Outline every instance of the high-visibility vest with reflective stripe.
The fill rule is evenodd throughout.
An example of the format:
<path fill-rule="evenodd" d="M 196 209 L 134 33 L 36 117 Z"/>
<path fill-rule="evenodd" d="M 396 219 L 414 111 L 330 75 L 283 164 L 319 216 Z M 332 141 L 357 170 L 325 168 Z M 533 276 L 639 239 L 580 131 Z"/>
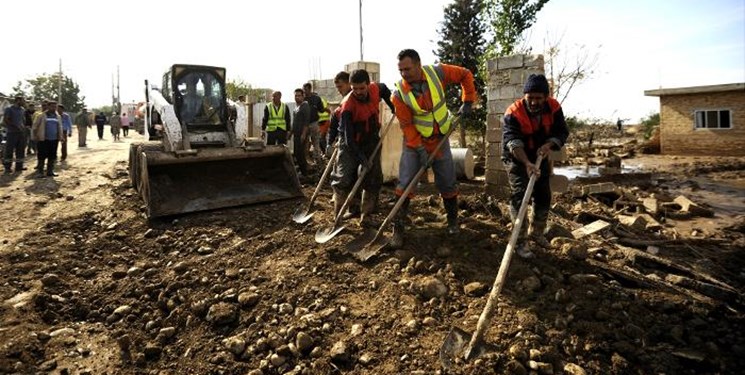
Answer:
<path fill-rule="evenodd" d="M 439 124 L 440 134 L 446 134 L 449 130 L 452 119 L 447 108 L 445 98 L 445 92 L 441 81 L 435 71 L 435 67 L 431 65 L 427 65 L 422 67 L 429 89 L 433 106 L 431 111 L 422 110 L 417 102 L 416 98 L 412 92 L 404 93 L 402 88 L 403 81 L 396 82 L 396 87 L 403 101 L 413 111 L 413 122 L 418 132 L 425 137 L 431 137 L 434 131 L 434 123 Z"/>
<path fill-rule="evenodd" d="M 279 109 L 277 110 L 272 102 L 267 104 L 269 114 L 269 118 L 267 124 L 267 131 L 269 132 L 274 131 L 278 128 L 283 130 L 287 130 L 287 125 L 285 119 L 285 114 L 286 106 L 284 103 L 280 103 Z"/>
<path fill-rule="evenodd" d="M 322 122 L 329 121 L 330 119 L 330 113 L 325 110 L 328 108 L 328 103 L 326 99 L 322 98 L 321 98 L 323 106 L 324 111 L 320 112 L 319 113 L 319 118 L 318 122 L 320 123 Z"/>

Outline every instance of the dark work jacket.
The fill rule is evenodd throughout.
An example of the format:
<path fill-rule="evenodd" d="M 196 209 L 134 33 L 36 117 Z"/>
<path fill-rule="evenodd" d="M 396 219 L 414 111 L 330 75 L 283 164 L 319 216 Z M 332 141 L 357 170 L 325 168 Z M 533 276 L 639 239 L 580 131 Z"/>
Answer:
<path fill-rule="evenodd" d="M 535 116 L 531 117 L 527 110 L 527 104 L 524 99 L 519 99 L 508 108 L 503 119 L 502 160 L 506 163 L 513 163 L 517 161 L 511 152 L 514 148 L 523 147 L 529 160 L 533 162 L 537 159 L 537 150 L 548 141 L 553 142 L 552 149 L 559 150 L 565 143 L 569 134 L 567 125 L 560 104 L 554 98 L 548 98 L 540 114 L 540 118 L 536 120 Z"/>

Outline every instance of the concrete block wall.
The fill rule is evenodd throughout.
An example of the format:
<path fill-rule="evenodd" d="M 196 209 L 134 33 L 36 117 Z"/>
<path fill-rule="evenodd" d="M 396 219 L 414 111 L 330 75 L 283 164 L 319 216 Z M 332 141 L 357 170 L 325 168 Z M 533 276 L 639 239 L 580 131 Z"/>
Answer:
<path fill-rule="evenodd" d="M 489 74 L 487 84 L 487 127 L 486 138 L 487 142 L 486 153 L 485 193 L 500 198 L 509 198 L 510 191 L 507 178 L 507 174 L 501 161 L 502 151 L 502 118 L 505 111 L 513 102 L 523 96 L 523 86 L 525 81 L 530 74 L 544 74 L 544 59 L 542 55 L 513 55 L 490 60 L 487 64 Z"/>

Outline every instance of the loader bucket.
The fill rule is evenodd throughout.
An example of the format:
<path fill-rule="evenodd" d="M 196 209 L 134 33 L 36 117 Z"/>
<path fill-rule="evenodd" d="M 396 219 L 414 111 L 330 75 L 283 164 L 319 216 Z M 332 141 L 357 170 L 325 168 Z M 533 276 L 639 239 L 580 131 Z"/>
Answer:
<path fill-rule="evenodd" d="M 176 155 L 169 152 L 144 150 L 140 155 L 139 191 L 146 204 L 148 218 L 157 217 L 236 206 L 293 198 L 303 196 L 295 169 L 288 149 L 283 146 L 269 146 L 259 151 L 251 151 L 240 148 L 199 149 L 194 155 Z"/>

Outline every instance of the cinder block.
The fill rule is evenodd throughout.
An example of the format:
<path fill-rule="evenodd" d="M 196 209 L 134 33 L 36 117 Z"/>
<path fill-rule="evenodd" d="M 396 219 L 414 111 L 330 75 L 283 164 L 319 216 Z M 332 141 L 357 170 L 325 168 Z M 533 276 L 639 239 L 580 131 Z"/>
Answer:
<path fill-rule="evenodd" d="M 523 67 L 524 59 L 524 55 L 520 54 L 515 55 L 507 56 L 498 59 L 498 69 L 501 70 L 513 68 L 519 68 Z"/>
<path fill-rule="evenodd" d="M 501 159 L 501 156 L 487 156 L 486 159 L 485 165 L 486 169 L 493 170 L 505 170 L 504 165 L 504 164 Z"/>
<path fill-rule="evenodd" d="M 528 67 L 538 67 L 542 70 L 545 64 L 544 61 L 544 56 L 540 54 L 534 54 L 532 55 L 525 55 L 523 61 L 523 66 Z"/>
<path fill-rule="evenodd" d="M 486 149 L 486 156 L 497 156 L 501 155 L 502 146 L 501 142 L 491 142 L 493 143 L 488 143 Z"/>
<path fill-rule="evenodd" d="M 502 169 L 503 170 L 493 169 L 485 169 L 485 181 L 488 183 L 497 185 L 504 186 L 509 184 L 508 179 L 508 175 L 506 171 Z"/>
<path fill-rule="evenodd" d="M 527 76 L 524 70 L 514 69 L 515 70 L 510 70 L 510 84 L 519 84 L 517 85 L 523 84 Z"/>
<path fill-rule="evenodd" d="M 500 133 L 501 132 L 501 128 L 502 120 L 503 116 L 501 112 L 492 113 L 490 112 L 487 116 L 487 129 L 500 129 Z"/>
<path fill-rule="evenodd" d="M 488 184 L 488 182 L 485 186 L 485 193 L 490 196 L 500 199 L 506 199 L 510 197 L 511 192 L 508 186 L 501 186 L 493 184 Z"/>
<path fill-rule="evenodd" d="M 487 71 L 490 73 L 496 72 L 498 68 L 497 59 L 487 60 Z"/>

